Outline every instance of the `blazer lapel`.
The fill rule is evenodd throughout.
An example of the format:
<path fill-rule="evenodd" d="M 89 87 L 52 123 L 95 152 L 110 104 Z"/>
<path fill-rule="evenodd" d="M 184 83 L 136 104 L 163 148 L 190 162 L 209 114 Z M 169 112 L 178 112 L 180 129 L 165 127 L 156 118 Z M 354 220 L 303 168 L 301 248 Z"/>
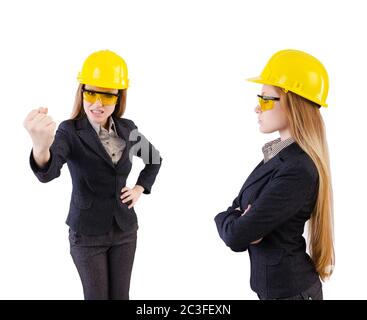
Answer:
<path fill-rule="evenodd" d="M 241 192 L 242 192 L 263 177 L 276 168 L 280 163 L 280 161 L 278 155 L 264 164 L 263 165 L 263 161 L 258 165 L 246 181 Z"/>
<path fill-rule="evenodd" d="M 98 155 L 105 160 L 108 164 L 114 168 L 116 168 L 115 167 L 110 157 L 103 146 L 96 132 L 89 122 L 87 118 L 88 117 L 85 117 L 77 121 L 77 133 L 82 140 Z"/>
<path fill-rule="evenodd" d="M 259 165 L 252 172 L 242 188 L 241 193 L 246 189 L 273 170 L 280 165 L 290 157 L 294 155 L 303 151 L 296 142 L 294 142 L 282 150 L 273 158 L 264 164 L 262 160 Z"/>

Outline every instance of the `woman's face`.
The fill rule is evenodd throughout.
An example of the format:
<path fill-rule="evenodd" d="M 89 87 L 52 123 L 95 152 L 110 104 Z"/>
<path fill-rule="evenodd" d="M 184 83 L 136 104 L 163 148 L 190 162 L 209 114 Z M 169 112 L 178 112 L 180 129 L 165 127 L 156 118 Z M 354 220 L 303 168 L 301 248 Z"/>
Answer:
<path fill-rule="evenodd" d="M 259 104 L 256 106 L 255 111 L 258 115 L 258 117 L 260 128 L 259 128 L 262 133 L 271 133 L 276 131 L 280 131 L 280 132 L 284 131 L 288 128 L 289 124 L 286 114 L 284 110 L 282 99 L 278 101 L 273 101 L 274 105 L 272 109 L 264 111 L 261 110 Z M 280 98 L 280 96 L 277 92 L 274 86 L 268 85 L 263 85 L 261 96 L 276 97 Z"/>
<path fill-rule="evenodd" d="M 115 103 L 104 104 L 98 96 L 97 94 L 97 98 L 95 102 L 90 102 L 83 98 L 83 107 L 86 114 L 90 121 L 97 123 L 103 126 L 106 124 L 109 117 L 113 112 L 115 108 Z M 93 91 L 111 93 L 117 94 L 119 90 L 115 89 L 111 89 L 86 85 L 85 85 L 84 89 L 89 91 Z"/>

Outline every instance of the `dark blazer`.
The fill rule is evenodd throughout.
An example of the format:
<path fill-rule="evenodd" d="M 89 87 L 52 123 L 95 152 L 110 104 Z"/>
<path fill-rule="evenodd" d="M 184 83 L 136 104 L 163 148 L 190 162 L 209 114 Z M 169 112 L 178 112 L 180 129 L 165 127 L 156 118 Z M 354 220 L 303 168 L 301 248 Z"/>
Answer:
<path fill-rule="evenodd" d="M 142 157 L 146 167 L 141 171 L 136 183 L 144 187 L 144 193 L 149 194 L 161 165 L 161 159 L 158 152 L 142 134 L 137 141 L 129 141 L 130 132 L 137 128 L 132 120 L 113 117 L 118 135 L 126 141 L 126 146 L 118 163 L 114 164 L 102 144 L 97 134 L 86 117 L 79 120 L 67 120 L 62 122 L 57 129 L 54 141 L 50 149 L 51 157 L 47 165 L 42 169 L 38 167 L 34 160 L 32 151 L 30 157 L 30 165 L 37 178 L 42 182 L 48 182 L 59 176 L 63 163 L 67 163 L 72 179 L 72 191 L 69 212 L 66 222 L 72 230 L 88 235 L 100 235 L 108 232 L 111 228 L 113 215 L 121 228 L 125 230 L 137 227 L 137 218 L 134 208 L 128 209 L 128 205 L 121 202 L 121 190 L 125 185 L 132 166 L 130 151 L 135 151 L 135 155 Z M 150 156 L 147 160 L 142 155 L 137 143 L 149 145 Z M 157 155 L 159 160 L 152 161 L 152 154 Z"/>
<path fill-rule="evenodd" d="M 279 152 L 276 156 L 265 163 L 261 161 L 248 178 L 230 207 L 216 216 L 215 220 L 220 237 L 234 251 L 239 252 L 248 250 L 251 264 L 251 288 L 263 298 L 277 298 L 293 296 L 307 289 L 319 279 L 313 263 L 306 251 L 306 243 L 302 235 L 305 223 L 309 218 L 315 206 L 318 190 L 318 174 L 317 169 L 310 157 L 294 142 Z M 241 215 L 250 203 L 251 207 L 245 215 Z M 250 243 L 262 238 L 261 242 L 257 244 Z M 242 212 L 235 210 L 239 206 Z"/>

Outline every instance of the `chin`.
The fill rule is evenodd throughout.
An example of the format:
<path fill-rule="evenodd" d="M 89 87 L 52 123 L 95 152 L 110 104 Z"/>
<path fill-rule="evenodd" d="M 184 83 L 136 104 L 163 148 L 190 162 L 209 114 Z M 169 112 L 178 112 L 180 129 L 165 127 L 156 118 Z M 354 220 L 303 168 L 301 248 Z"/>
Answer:
<path fill-rule="evenodd" d="M 105 114 L 102 116 L 97 116 L 91 113 L 88 114 L 88 115 L 90 119 L 94 121 L 95 122 L 101 122 L 105 121 L 108 117 L 107 115 L 107 118 Z"/>
<path fill-rule="evenodd" d="M 269 134 L 275 132 L 276 130 L 267 129 L 263 128 L 260 128 L 260 131 L 265 134 Z"/>

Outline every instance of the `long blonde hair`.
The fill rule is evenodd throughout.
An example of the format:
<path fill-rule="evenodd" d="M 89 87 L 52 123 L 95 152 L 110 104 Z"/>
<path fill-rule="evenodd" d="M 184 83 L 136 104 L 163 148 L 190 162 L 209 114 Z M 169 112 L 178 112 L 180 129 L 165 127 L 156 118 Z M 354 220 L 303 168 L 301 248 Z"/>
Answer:
<path fill-rule="evenodd" d="M 313 161 L 318 170 L 319 178 L 319 188 L 315 207 L 309 222 L 309 250 L 317 271 L 321 279 L 325 280 L 332 274 L 335 263 L 334 238 L 333 229 L 333 196 L 330 167 L 328 146 L 326 138 L 325 127 L 318 105 L 292 92 L 285 92 L 281 88 L 275 87 L 284 103 L 283 104 L 290 126 L 290 133 L 296 142 L 309 156 Z"/>
<path fill-rule="evenodd" d="M 85 114 L 83 106 L 82 95 L 82 91 L 83 85 L 79 84 L 75 97 L 75 100 L 71 116 L 69 117 L 72 119 L 79 119 L 86 115 Z M 118 90 L 120 95 L 115 107 L 114 113 L 112 114 L 118 118 L 120 118 L 124 114 L 126 107 L 126 97 L 127 91 L 128 90 L 124 89 L 122 90 Z"/>

